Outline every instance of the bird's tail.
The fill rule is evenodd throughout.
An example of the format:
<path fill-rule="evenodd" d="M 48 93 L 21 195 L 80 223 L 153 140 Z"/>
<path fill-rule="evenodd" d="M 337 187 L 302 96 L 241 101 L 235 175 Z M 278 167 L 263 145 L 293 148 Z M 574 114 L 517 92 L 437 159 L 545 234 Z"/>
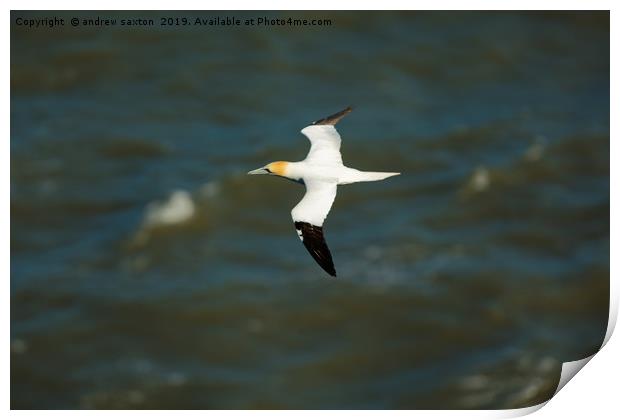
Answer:
<path fill-rule="evenodd" d="M 383 180 L 393 176 L 400 175 L 400 173 L 390 172 L 367 172 L 361 171 L 358 176 L 358 178 L 353 182 L 366 182 Z"/>

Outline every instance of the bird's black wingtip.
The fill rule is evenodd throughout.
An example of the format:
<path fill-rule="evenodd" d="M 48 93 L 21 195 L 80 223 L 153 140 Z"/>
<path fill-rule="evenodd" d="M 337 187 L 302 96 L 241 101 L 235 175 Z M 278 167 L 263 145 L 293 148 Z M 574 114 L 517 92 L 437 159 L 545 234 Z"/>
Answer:
<path fill-rule="evenodd" d="M 304 245 L 310 254 L 323 270 L 332 276 L 336 278 L 336 272 L 331 254 L 324 238 L 322 226 L 316 226 L 306 222 L 294 221 L 294 226 Z"/>
<path fill-rule="evenodd" d="M 324 270 L 327 273 L 331 276 L 333 277 L 337 277 L 337 274 L 334 265 L 332 264 L 331 266 L 327 266 L 321 265 L 321 266 Z"/>
<path fill-rule="evenodd" d="M 337 277 L 337 274 L 335 269 L 333 265 L 331 266 L 326 265 L 322 263 L 319 263 L 319 264 L 324 271 L 332 277 Z"/>
<path fill-rule="evenodd" d="M 313 122 L 312 125 L 335 125 L 345 116 L 353 110 L 353 106 L 349 106 L 344 109 L 334 114 L 329 116 Z"/>

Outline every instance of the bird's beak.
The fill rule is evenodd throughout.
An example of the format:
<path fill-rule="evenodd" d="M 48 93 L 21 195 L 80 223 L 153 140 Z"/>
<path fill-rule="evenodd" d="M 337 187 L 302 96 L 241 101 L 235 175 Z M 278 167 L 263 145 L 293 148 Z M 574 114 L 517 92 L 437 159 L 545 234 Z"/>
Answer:
<path fill-rule="evenodd" d="M 269 172 L 266 168 L 262 167 L 264 168 L 259 168 L 248 172 L 249 175 L 255 175 L 264 174 L 268 174 Z"/>

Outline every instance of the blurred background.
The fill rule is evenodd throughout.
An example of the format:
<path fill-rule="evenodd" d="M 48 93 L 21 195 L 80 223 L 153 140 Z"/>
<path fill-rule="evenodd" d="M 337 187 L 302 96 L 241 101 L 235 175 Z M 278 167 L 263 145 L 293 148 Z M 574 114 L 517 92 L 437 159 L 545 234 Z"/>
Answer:
<path fill-rule="evenodd" d="M 517 408 L 546 401 L 557 387 L 562 362 L 587 357 L 600 347 L 607 325 L 609 288 L 609 13 L 508 13 L 440 12 L 404 13 L 310 12 L 201 12 L 11 13 L 11 408 L 285 408 L 296 409 Z M 249 177 L 244 174 L 273 160 L 303 160 L 310 146 L 299 129 L 350 104 L 357 108 L 339 124 L 345 164 L 367 170 L 403 172 L 401 176 L 380 182 L 342 187 L 324 229 L 340 277 L 330 278 L 318 267 L 296 237 L 289 212 L 304 194 L 303 187 L 271 177 Z M 159 17 L 216 17 L 331 18 L 329 27 L 159 27 Z M 67 22 L 72 17 L 155 18 L 155 27 L 72 28 Z M 66 27 L 29 29 L 15 24 L 16 17 L 39 18 L 64 16 Z"/>

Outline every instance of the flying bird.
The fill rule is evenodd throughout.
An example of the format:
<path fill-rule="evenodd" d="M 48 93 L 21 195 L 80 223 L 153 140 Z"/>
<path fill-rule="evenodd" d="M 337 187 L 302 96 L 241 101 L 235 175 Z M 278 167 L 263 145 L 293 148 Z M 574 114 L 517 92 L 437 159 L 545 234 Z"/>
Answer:
<path fill-rule="evenodd" d="M 314 122 L 301 130 L 311 143 L 310 151 L 304 160 L 297 162 L 277 161 L 247 173 L 251 175 L 267 174 L 286 178 L 305 185 L 306 193 L 300 202 L 292 209 L 291 214 L 297 234 L 310 254 L 323 269 L 332 276 L 336 276 L 336 272 L 330 251 L 325 241 L 323 231 L 323 223 L 332 206 L 337 193 L 337 186 L 359 182 L 377 181 L 401 174 L 396 172 L 368 172 L 350 168 L 344 165 L 340 151 L 341 138 L 335 126 L 343 117 L 352 111 L 351 106 L 339 112 Z"/>

